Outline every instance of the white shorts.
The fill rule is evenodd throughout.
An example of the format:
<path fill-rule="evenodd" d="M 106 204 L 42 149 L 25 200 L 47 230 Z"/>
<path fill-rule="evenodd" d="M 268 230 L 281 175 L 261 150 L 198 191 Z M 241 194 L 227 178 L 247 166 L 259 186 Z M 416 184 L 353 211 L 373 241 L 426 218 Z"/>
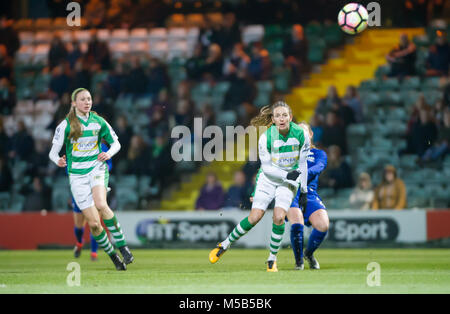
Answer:
<path fill-rule="evenodd" d="M 92 189 L 94 186 L 101 185 L 106 188 L 108 187 L 109 173 L 107 168 L 106 163 L 102 163 L 94 168 L 90 173 L 83 175 L 73 174 L 69 174 L 70 185 L 72 194 L 74 199 L 81 211 L 88 208 L 94 206 L 94 202 L 92 193 Z"/>
<path fill-rule="evenodd" d="M 252 207 L 257 209 L 266 210 L 269 205 L 275 197 L 275 207 L 283 208 L 287 213 L 293 200 L 297 192 L 297 187 L 294 186 L 285 182 L 279 183 L 274 182 L 266 177 L 263 172 L 260 172 L 256 184 Z"/>

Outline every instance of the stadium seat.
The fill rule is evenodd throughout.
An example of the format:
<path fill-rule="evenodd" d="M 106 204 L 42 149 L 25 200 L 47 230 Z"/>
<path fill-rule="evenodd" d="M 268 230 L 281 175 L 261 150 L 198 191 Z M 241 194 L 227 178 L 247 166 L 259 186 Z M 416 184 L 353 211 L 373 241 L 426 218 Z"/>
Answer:
<path fill-rule="evenodd" d="M 117 186 L 116 188 L 117 206 L 117 210 L 135 210 L 138 208 L 139 202 L 139 197 L 137 193 L 136 189 L 131 188 L 129 187 L 125 187 Z"/>
<path fill-rule="evenodd" d="M 25 196 L 22 195 L 17 193 L 14 193 L 11 198 L 10 203 L 10 205 L 8 209 L 10 212 L 17 213 L 21 212 L 23 209 L 24 204 L 26 199 Z M 1 204 L 0 207 L 1 209 Z"/>
<path fill-rule="evenodd" d="M 405 78 L 401 84 L 401 91 L 413 90 L 417 90 L 419 89 L 421 84 L 420 79 L 419 77 L 408 77 L 410 78 Z"/>
<path fill-rule="evenodd" d="M 253 42 L 262 40 L 264 36 L 264 26 L 262 25 L 248 25 L 243 28 L 242 35 L 242 40 L 245 45 L 247 45 Z"/>
<path fill-rule="evenodd" d="M 205 21 L 204 16 L 203 14 L 193 13 L 192 14 L 188 14 L 186 17 L 186 23 L 185 23 L 187 27 L 201 27 L 204 25 Z"/>
<path fill-rule="evenodd" d="M 78 41 L 81 45 L 81 43 L 85 43 L 89 42 L 90 38 L 91 38 L 91 34 L 89 30 L 75 30 L 73 33 L 74 39 Z"/>
<path fill-rule="evenodd" d="M 152 28 L 150 31 L 149 35 L 149 39 L 150 45 L 151 45 L 155 44 L 159 42 L 166 41 L 167 39 L 167 29 L 165 28 Z"/>
<path fill-rule="evenodd" d="M 389 91 L 398 90 L 400 85 L 399 82 L 400 81 L 396 78 L 386 78 L 388 79 L 381 80 L 379 84 L 379 88 L 380 90 Z"/>
<path fill-rule="evenodd" d="M 287 93 L 289 91 L 290 85 L 291 76 L 291 72 L 289 68 L 279 68 L 273 71 L 274 78 L 274 84 L 275 90 L 283 93 Z"/>
<path fill-rule="evenodd" d="M 32 32 L 28 32 L 28 31 L 26 32 L 20 32 L 19 35 L 20 44 L 21 46 L 26 45 L 32 45 L 34 42 L 34 33 Z"/>
<path fill-rule="evenodd" d="M 9 210 L 11 195 L 9 192 L 0 192 L 0 211 L 4 211 Z"/>
<path fill-rule="evenodd" d="M 225 127 L 228 126 L 235 126 L 237 119 L 237 117 L 236 112 L 232 111 L 222 111 L 219 116 L 218 114 L 217 121 L 217 125 L 220 126 L 225 132 Z"/>
<path fill-rule="evenodd" d="M 52 209 L 57 212 L 64 212 L 68 211 L 68 202 L 70 201 L 71 197 L 70 189 L 65 186 L 61 187 L 57 187 L 53 188 L 52 193 Z"/>
<path fill-rule="evenodd" d="M 130 42 L 132 42 L 147 41 L 149 38 L 149 34 L 147 29 L 145 28 L 135 28 L 131 30 L 129 34 L 129 38 Z"/>
<path fill-rule="evenodd" d="M 155 43 L 154 44 L 150 43 L 150 51 L 149 51 L 151 56 L 161 60 L 165 60 L 168 53 L 168 46 L 167 42 L 161 41 Z"/>

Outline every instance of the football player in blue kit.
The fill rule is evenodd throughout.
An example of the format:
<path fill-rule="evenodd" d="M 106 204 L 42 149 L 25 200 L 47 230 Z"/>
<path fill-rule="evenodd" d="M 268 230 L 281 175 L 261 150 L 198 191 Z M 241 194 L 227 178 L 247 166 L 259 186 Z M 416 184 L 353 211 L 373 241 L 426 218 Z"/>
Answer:
<path fill-rule="evenodd" d="M 318 149 L 311 145 L 311 149 L 307 158 L 308 168 L 308 189 L 306 201 L 302 200 L 299 192 L 295 197 L 288 212 L 287 217 L 291 225 L 291 245 L 294 253 L 296 264 L 296 269 L 300 270 L 304 269 L 303 255 L 308 262 L 311 269 L 320 269 L 320 265 L 313 255 L 315 251 L 320 245 L 327 234 L 329 226 L 329 220 L 326 208 L 318 194 L 317 195 L 318 179 L 320 174 L 327 167 L 327 154 L 322 150 Z M 303 233 L 304 225 L 313 227 L 305 250 L 303 253 Z M 312 143 L 313 133 L 309 125 L 305 123 L 298 124 L 305 129 L 305 133 L 309 135 Z"/>

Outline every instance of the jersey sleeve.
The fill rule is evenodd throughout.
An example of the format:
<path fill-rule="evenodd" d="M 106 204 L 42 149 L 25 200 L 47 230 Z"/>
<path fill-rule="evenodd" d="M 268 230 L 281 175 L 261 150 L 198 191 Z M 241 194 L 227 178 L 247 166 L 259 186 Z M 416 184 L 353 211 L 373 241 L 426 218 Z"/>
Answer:
<path fill-rule="evenodd" d="M 101 132 L 100 137 L 105 139 L 108 144 L 112 145 L 114 141 L 115 142 L 118 142 L 118 137 L 115 132 L 106 120 L 102 119 L 102 121 Z"/>
<path fill-rule="evenodd" d="M 67 121 L 63 120 L 57 127 L 55 131 L 55 133 L 52 140 L 52 146 L 49 155 L 50 160 L 57 164 L 60 157 L 59 154 L 60 151 L 63 146 L 64 142 L 66 129 L 67 125 Z"/>
<path fill-rule="evenodd" d="M 271 156 L 268 150 L 267 145 L 267 136 L 264 132 L 261 136 L 258 143 L 259 151 L 259 156 L 261 163 L 261 168 L 262 170 L 267 176 L 279 179 L 285 180 L 287 175 L 287 172 L 274 166 L 273 165 L 271 161 Z"/>
<path fill-rule="evenodd" d="M 304 136 L 304 141 L 300 151 L 299 161 L 299 165 L 298 169 L 300 170 L 300 176 L 299 174 L 300 182 L 299 180 L 300 185 L 301 193 L 307 193 L 308 175 L 307 157 L 308 157 L 310 151 L 310 147 L 311 145 L 309 136 Z"/>
<path fill-rule="evenodd" d="M 325 152 L 321 150 L 317 150 L 318 153 L 315 157 L 315 162 L 313 166 L 309 168 L 308 169 L 308 175 L 312 177 L 312 176 L 316 176 L 321 174 L 322 171 L 324 171 L 327 165 L 327 156 Z"/>

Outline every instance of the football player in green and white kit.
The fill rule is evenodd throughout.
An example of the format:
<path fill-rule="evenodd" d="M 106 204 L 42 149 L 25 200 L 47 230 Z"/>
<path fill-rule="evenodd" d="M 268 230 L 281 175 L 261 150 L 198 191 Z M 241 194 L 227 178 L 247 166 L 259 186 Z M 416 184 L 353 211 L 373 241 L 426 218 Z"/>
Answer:
<path fill-rule="evenodd" d="M 291 121 L 293 117 L 291 108 L 285 102 L 277 102 L 271 106 L 266 106 L 262 108 L 258 116 L 251 121 L 251 125 L 258 127 L 269 127 L 260 137 L 258 143 L 259 157 L 261 161 L 261 167 L 258 173 L 252 207 L 250 215 L 242 220 L 233 230 L 226 239 L 210 252 L 209 259 L 211 263 L 216 263 L 231 244 L 251 230 L 261 219 L 271 201 L 275 199 L 269 257 L 267 261 L 267 272 L 277 272 L 276 255 L 280 248 L 285 226 L 285 218 L 293 199 L 300 187 L 301 195 L 300 202 L 306 202 L 307 184 L 307 158 L 310 148 L 309 136 L 305 136 L 303 129 Z"/>
<path fill-rule="evenodd" d="M 120 144 L 117 136 L 109 124 L 101 117 L 91 110 L 92 106 L 92 99 L 88 89 L 78 88 L 71 95 L 72 105 L 70 110 L 66 117 L 56 128 L 49 157 L 59 167 L 67 167 L 72 195 L 76 203 L 82 212 L 96 241 L 110 257 L 117 270 L 126 270 L 126 265 L 132 262 L 134 258 L 127 245 L 124 235 L 115 215 L 107 204 L 106 195 L 108 184 L 109 174 L 106 162 L 120 150 Z M 102 226 L 100 218 L 102 218 L 106 226 L 115 240 L 115 243 L 122 255 L 123 261 L 119 257 Z M 101 152 L 101 139 L 105 139 L 110 146 L 109 151 Z M 64 143 L 66 147 L 66 155 L 59 157 L 59 153 Z"/>

